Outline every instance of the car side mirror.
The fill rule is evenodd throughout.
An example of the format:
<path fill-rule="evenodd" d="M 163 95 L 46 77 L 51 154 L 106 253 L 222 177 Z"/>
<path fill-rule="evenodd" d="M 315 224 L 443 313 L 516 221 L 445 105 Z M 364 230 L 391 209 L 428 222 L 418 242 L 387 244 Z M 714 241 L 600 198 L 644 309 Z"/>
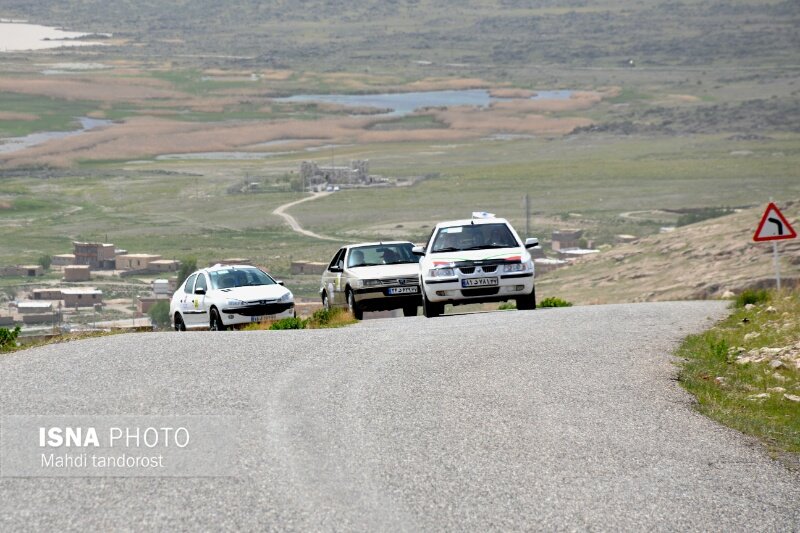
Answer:
<path fill-rule="evenodd" d="M 413 255 L 420 256 L 424 256 L 426 255 L 426 251 L 425 247 L 419 246 L 414 246 L 411 251 Z"/>
<path fill-rule="evenodd" d="M 525 241 L 525 248 L 528 249 L 533 248 L 539 246 L 539 242 L 538 238 L 527 238 Z"/>
<path fill-rule="evenodd" d="M 285 284 L 283 280 L 275 280 L 278 285 L 282 286 L 286 285 Z"/>
<path fill-rule="evenodd" d="M 206 289 L 204 288 L 196 288 L 194 292 L 194 294 L 199 295 L 205 295 L 206 293 Z"/>
<path fill-rule="evenodd" d="M 340 267 L 338 266 L 332 266 L 334 267 L 330 267 L 329 270 L 331 272 L 338 273 L 343 271 L 344 270 Z"/>

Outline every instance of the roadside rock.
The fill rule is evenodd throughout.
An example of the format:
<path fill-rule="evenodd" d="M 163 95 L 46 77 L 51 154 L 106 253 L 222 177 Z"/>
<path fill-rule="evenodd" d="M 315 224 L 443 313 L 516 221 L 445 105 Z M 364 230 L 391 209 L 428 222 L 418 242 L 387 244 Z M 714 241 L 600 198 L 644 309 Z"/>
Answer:
<path fill-rule="evenodd" d="M 783 398 L 790 401 L 800 403 L 800 396 L 789 394 L 785 394 L 784 393 Z"/>
<path fill-rule="evenodd" d="M 771 395 L 767 393 L 761 393 L 759 394 L 752 395 L 747 397 L 748 400 L 754 401 L 758 401 L 768 399 Z"/>

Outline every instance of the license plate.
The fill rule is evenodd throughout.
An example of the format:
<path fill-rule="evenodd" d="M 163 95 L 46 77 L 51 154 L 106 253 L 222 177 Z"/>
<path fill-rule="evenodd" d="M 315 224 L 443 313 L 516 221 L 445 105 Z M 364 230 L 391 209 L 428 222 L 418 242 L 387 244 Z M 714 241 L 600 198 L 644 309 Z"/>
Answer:
<path fill-rule="evenodd" d="M 499 282 L 497 277 L 493 277 L 491 278 L 476 278 L 462 279 L 461 282 L 463 288 L 472 287 L 497 286 Z"/>
<path fill-rule="evenodd" d="M 418 293 L 418 286 L 410 286 L 408 287 L 398 287 L 390 288 L 386 291 L 390 295 L 405 294 L 413 294 Z"/>
<path fill-rule="evenodd" d="M 252 322 L 250 323 L 259 323 L 265 321 L 271 320 L 275 320 L 277 317 L 277 315 L 273 314 L 272 315 L 252 316 L 250 321 Z"/>

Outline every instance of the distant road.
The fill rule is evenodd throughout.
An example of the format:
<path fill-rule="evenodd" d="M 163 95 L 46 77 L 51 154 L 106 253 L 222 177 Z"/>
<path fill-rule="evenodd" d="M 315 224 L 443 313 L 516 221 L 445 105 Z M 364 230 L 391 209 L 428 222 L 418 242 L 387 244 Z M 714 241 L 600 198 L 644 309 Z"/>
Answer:
<path fill-rule="evenodd" d="M 327 192 L 313 192 L 310 196 L 282 205 L 277 208 L 272 213 L 285 219 L 292 229 L 294 231 L 305 236 L 321 240 L 336 241 L 341 241 L 341 239 L 322 235 L 313 232 L 302 228 L 298 221 L 293 216 L 285 211 L 290 208 L 299 204 L 324 197 L 333 193 Z"/>
<path fill-rule="evenodd" d="M 0 415 L 63 414 L 86 415 L 231 415 L 239 420 L 236 478 L 0 478 L 0 530 L 335 531 L 796 531 L 800 525 L 800 477 L 771 459 L 761 445 L 696 413 L 693 400 L 678 384 L 671 354 L 684 335 L 702 330 L 727 314 L 725 302 L 674 302 L 614 305 L 375 320 L 335 330 L 160 333 L 126 334 L 47 346 L 0 357 Z"/>

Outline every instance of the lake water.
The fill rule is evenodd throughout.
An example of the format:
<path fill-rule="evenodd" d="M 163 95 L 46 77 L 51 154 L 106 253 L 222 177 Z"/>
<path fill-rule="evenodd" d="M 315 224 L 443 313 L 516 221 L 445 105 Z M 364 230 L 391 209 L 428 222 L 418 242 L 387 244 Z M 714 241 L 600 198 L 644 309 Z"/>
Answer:
<path fill-rule="evenodd" d="M 311 102 L 330 103 L 353 107 L 371 107 L 392 110 L 386 114 L 393 116 L 404 116 L 424 107 L 448 107 L 466 105 L 470 106 L 485 107 L 493 102 L 505 100 L 501 98 L 492 97 L 488 90 L 475 89 L 473 90 L 454 90 L 396 93 L 348 95 L 296 95 L 289 97 L 275 99 L 276 101 L 291 102 Z M 540 91 L 530 99 L 538 100 L 569 99 L 573 92 L 569 90 L 555 90 L 553 91 Z"/>
<path fill-rule="evenodd" d="M 101 45 L 104 43 L 80 40 L 79 39 L 93 34 L 88 33 L 65 31 L 58 28 L 26 23 L 12 22 L 0 22 L 0 52 L 10 52 L 36 50 L 65 47 Z"/>
<path fill-rule="evenodd" d="M 6 138 L 0 138 L 0 154 L 13 152 L 41 144 L 54 139 L 69 137 L 80 134 L 93 129 L 111 124 L 112 120 L 96 119 L 85 117 L 80 117 L 81 128 L 76 130 L 69 131 L 47 132 L 39 132 L 20 137 Z"/>

